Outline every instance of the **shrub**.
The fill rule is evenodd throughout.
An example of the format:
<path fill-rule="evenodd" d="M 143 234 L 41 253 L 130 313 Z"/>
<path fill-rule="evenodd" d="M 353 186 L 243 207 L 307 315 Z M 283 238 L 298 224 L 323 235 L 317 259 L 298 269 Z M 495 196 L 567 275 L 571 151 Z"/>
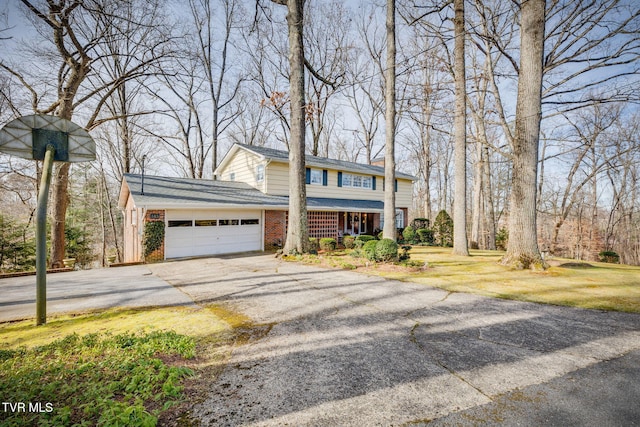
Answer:
<path fill-rule="evenodd" d="M 416 230 L 416 234 L 418 235 L 418 239 L 420 243 L 426 244 L 429 245 L 433 245 L 434 241 L 434 234 L 433 230 L 426 228 L 420 228 Z"/>
<path fill-rule="evenodd" d="M 411 246 L 403 245 L 402 247 L 401 245 L 402 252 L 398 257 L 399 261 L 401 261 L 402 262 L 410 259 L 410 255 L 409 252 L 412 248 Z"/>
<path fill-rule="evenodd" d="M 403 231 L 402 234 L 404 241 L 408 243 L 417 243 L 416 237 L 417 238 L 415 229 L 411 226 L 407 226 Z"/>
<path fill-rule="evenodd" d="M 92 250 L 89 233 L 84 228 L 68 225 L 65 229 L 65 253 L 68 258 L 76 258 L 76 263 L 82 267 L 88 267 L 95 257 Z"/>
<path fill-rule="evenodd" d="M 336 239 L 332 238 L 321 238 L 320 241 L 320 248 L 326 251 L 333 251 L 336 249 L 337 245 Z"/>
<path fill-rule="evenodd" d="M 384 239 L 383 238 L 383 233 L 384 235 L 383 231 L 381 231 L 376 235 L 378 240 Z"/>
<path fill-rule="evenodd" d="M 387 262 L 398 259 L 398 243 L 391 239 L 383 239 L 376 242 L 375 253 L 376 260 L 384 262 Z"/>
<path fill-rule="evenodd" d="M 364 245 L 362 249 L 362 252 L 365 257 L 366 258 L 371 261 L 376 261 L 376 248 L 378 241 L 374 240 L 368 240 Z"/>
<path fill-rule="evenodd" d="M 506 250 L 508 242 L 509 236 L 508 230 L 504 227 L 502 227 L 498 232 L 496 235 L 496 249 L 501 250 Z"/>
<path fill-rule="evenodd" d="M 352 236 L 344 236 L 343 239 L 343 243 L 346 249 L 353 249 L 355 245 L 355 238 Z"/>
<path fill-rule="evenodd" d="M 453 246 L 453 221 L 449 214 L 445 210 L 441 210 L 438 214 L 434 222 L 434 238 L 436 246 L 448 247 Z"/>
<path fill-rule="evenodd" d="M 620 255 L 613 251 L 602 251 L 599 253 L 599 257 L 601 262 L 618 264 L 620 261 Z"/>
<path fill-rule="evenodd" d="M 35 268 L 35 238 L 26 233 L 28 225 L 19 222 L 11 217 L 4 215 L 0 212 L 0 272 L 9 271 L 14 271 L 31 270 Z"/>
<path fill-rule="evenodd" d="M 310 237 L 309 240 L 309 252 L 312 254 L 317 254 L 319 249 L 319 246 L 318 239 L 313 237 Z"/>
<path fill-rule="evenodd" d="M 356 237 L 356 240 L 360 240 L 365 242 L 376 239 L 375 238 L 375 237 L 371 235 L 361 234 Z"/>
<path fill-rule="evenodd" d="M 365 241 L 356 239 L 354 242 L 354 248 L 355 250 L 359 250 L 363 248 L 364 244 L 366 243 Z"/>
<path fill-rule="evenodd" d="M 429 219 L 423 218 L 415 218 L 411 223 L 411 227 L 412 227 L 416 230 L 424 228 L 428 230 L 430 223 Z"/>

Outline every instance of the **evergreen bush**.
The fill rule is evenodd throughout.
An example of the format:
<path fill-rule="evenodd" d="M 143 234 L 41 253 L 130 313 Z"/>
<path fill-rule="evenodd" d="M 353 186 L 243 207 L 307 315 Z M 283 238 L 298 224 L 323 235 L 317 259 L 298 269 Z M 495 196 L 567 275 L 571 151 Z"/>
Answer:
<path fill-rule="evenodd" d="M 309 253 L 313 254 L 317 254 L 320 247 L 319 244 L 318 239 L 314 237 L 310 237 L 309 240 Z"/>
<path fill-rule="evenodd" d="M 353 236 L 347 235 L 343 237 L 343 245 L 344 245 L 346 249 L 353 249 L 355 245 L 355 239 Z"/>
<path fill-rule="evenodd" d="M 508 242 L 509 236 L 508 230 L 504 227 L 502 227 L 498 232 L 496 235 L 496 249 L 501 250 L 506 250 Z"/>
<path fill-rule="evenodd" d="M 618 264 L 620 261 L 620 255 L 613 251 L 602 251 L 599 253 L 599 257 L 601 262 Z"/>
<path fill-rule="evenodd" d="M 420 243 L 428 245 L 433 245 L 434 243 L 434 234 L 433 230 L 426 228 L 420 228 L 416 230 L 416 234 L 418 235 L 418 239 Z"/>
<path fill-rule="evenodd" d="M 378 241 L 376 240 L 370 240 L 366 242 L 365 243 L 362 249 L 362 252 L 365 257 L 366 258 L 371 261 L 376 261 L 376 248 Z"/>
<path fill-rule="evenodd" d="M 356 237 L 356 240 L 360 240 L 364 242 L 365 242 L 376 239 L 375 238 L 375 237 L 371 235 L 361 234 Z"/>
<path fill-rule="evenodd" d="M 320 241 L 320 247 L 322 250 L 329 251 L 333 251 L 337 248 L 337 243 L 336 239 L 332 238 L 321 238 Z"/>
<path fill-rule="evenodd" d="M 435 243 L 437 246 L 448 247 L 453 246 L 453 221 L 449 214 L 445 210 L 441 210 L 438 214 L 434 222 L 434 228 L 433 226 Z"/>
<path fill-rule="evenodd" d="M 418 242 L 416 233 L 415 229 L 411 226 L 408 226 L 403 230 L 402 235 L 403 238 L 406 243 L 414 244 Z"/>
<path fill-rule="evenodd" d="M 376 242 L 375 251 L 375 258 L 377 261 L 386 262 L 397 260 L 398 256 L 398 244 L 394 240 L 390 239 L 383 239 Z"/>
<path fill-rule="evenodd" d="M 424 228 L 428 230 L 430 223 L 429 219 L 423 218 L 415 218 L 411 223 L 411 227 L 412 227 L 416 230 Z"/>

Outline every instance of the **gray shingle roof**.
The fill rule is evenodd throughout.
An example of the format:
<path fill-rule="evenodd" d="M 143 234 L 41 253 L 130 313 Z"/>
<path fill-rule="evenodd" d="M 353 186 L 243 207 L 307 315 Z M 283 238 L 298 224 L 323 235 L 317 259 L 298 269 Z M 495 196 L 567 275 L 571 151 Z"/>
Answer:
<path fill-rule="evenodd" d="M 384 167 L 358 163 L 309 155 L 305 155 L 306 166 L 332 169 L 373 175 L 384 176 Z M 289 162 L 288 152 L 265 147 L 254 146 L 238 143 L 237 145 L 249 151 L 269 159 L 280 161 L 287 163 Z M 396 171 L 396 177 L 405 179 L 416 180 L 415 176 Z"/>
<path fill-rule="evenodd" d="M 360 200 L 341 199 L 319 198 L 311 198 L 307 197 L 307 204 L 308 210 L 320 209 L 323 210 L 348 211 L 352 212 L 371 211 L 383 211 L 384 205 L 382 201 Z"/>
<path fill-rule="evenodd" d="M 125 174 L 124 179 L 127 184 L 137 206 L 145 206 L 159 209 L 172 207 L 177 208 L 195 208 L 246 207 L 284 209 L 288 208 L 288 196 L 279 196 L 267 195 L 244 183 L 227 181 L 153 176 L 145 175 L 144 180 L 144 194 L 141 193 L 142 182 L 141 175 L 133 174 Z M 307 198 L 307 205 L 309 210 L 361 211 L 382 211 L 383 203 L 378 201 L 320 198 Z"/>
<path fill-rule="evenodd" d="M 262 206 L 285 207 L 289 204 L 286 197 L 266 195 L 244 183 L 238 182 L 183 178 L 151 176 L 145 175 L 144 180 L 144 194 L 141 193 L 141 175 L 125 174 L 124 178 L 137 205 L 142 206 L 153 206 L 182 204 L 186 207 L 221 206 L 235 206 L 239 205 L 248 206 Z"/>

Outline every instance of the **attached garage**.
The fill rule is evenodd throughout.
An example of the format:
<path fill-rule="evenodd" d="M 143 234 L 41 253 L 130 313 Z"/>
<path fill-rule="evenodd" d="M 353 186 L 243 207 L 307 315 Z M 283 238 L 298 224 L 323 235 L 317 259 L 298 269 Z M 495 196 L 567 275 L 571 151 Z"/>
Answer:
<path fill-rule="evenodd" d="M 262 250 L 262 230 L 263 216 L 261 210 L 177 210 L 166 210 L 165 253 L 165 258 L 175 258 L 233 253 Z"/>

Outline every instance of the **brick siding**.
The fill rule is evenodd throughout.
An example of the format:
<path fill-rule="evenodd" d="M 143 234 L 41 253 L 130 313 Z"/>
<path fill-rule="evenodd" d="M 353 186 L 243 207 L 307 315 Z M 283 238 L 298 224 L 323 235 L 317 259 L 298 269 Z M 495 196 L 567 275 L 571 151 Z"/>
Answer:
<path fill-rule="evenodd" d="M 164 261 L 165 255 L 165 246 L 166 234 L 160 247 L 150 254 L 144 258 L 145 263 L 151 263 L 160 262 Z M 165 210 L 147 210 L 145 214 L 144 223 L 157 221 L 165 223 Z M 143 254 L 144 252 L 144 241 L 143 243 Z"/>
<path fill-rule="evenodd" d="M 287 211 L 281 211 L 265 210 L 264 231 L 264 242 L 265 250 L 276 250 L 283 247 L 286 238 L 287 218 Z"/>

